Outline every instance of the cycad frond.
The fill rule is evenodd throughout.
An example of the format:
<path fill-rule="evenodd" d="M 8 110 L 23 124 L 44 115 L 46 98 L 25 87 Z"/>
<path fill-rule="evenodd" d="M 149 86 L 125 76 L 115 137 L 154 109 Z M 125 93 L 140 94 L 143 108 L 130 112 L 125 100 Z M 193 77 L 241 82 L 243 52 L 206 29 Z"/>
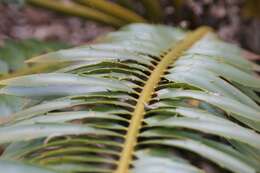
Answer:
<path fill-rule="evenodd" d="M 221 41 L 215 35 L 209 28 L 203 27 L 193 32 L 187 32 L 174 28 L 158 25 L 134 24 L 123 28 L 119 31 L 109 34 L 103 38 L 98 43 L 50 53 L 29 60 L 28 63 L 68 63 L 67 67 L 59 68 L 52 72 L 22 76 L 0 81 L 1 88 L 0 93 L 28 98 L 24 109 L 11 115 L 7 118 L 1 119 L 2 125 L 0 129 L 0 141 L 5 147 L 0 165 L 5 165 L 2 170 L 18 169 L 25 172 L 107 172 L 124 173 L 128 172 L 179 173 L 197 173 L 206 172 L 195 163 L 190 161 L 189 154 L 212 162 L 226 170 L 237 173 L 257 173 L 260 169 L 260 115 L 259 98 L 256 93 L 260 88 L 260 79 L 254 75 L 254 69 L 259 67 L 241 57 L 241 49 Z"/>

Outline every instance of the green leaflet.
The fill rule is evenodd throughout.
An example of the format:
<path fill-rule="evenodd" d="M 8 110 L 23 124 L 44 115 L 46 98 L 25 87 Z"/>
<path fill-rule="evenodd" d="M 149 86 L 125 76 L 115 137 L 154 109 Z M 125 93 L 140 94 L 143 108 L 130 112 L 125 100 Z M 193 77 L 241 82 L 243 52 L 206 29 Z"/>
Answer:
<path fill-rule="evenodd" d="M 234 139 L 242 142 L 252 146 L 260 150 L 260 135 L 251 130 L 245 128 L 225 119 L 209 113 L 205 111 L 199 109 L 180 107 L 175 108 L 177 109 L 169 109 L 161 110 L 161 112 L 165 112 L 169 114 L 172 114 L 176 113 L 184 117 L 183 118 L 175 117 L 167 118 L 163 120 L 159 120 L 155 118 L 149 118 L 145 121 L 151 126 L 154 127 L 154 126 L 174 128 L 184 128 L 202 131 L 205 133 L 215 134 L 224 137 L 228 139 Z M 160 115 L 160 111 L 156 114 Z"/>
<path fill-rule="evenodd" d="M 28 164 L 25 164 L 17 162 L 4 160 L 0 160 L 0 164 L 1 170 L 2 171 L 10 173 L 18 173 L 16 172 L 23 173 L 54 173 L 58 173 L 57 171 L 51 170 L 45 168 L 32 165 Z"/>
<path fill-rule="evenodd" d="M 113 133 L 108 131 L 104 131 L 89 127 L 81 126 L 77 125 L 46 123 L 47 124 L 42 123 L 44 124 L 26 125 L 13 126 L 5 127 L 1 127 L 0 130 L 0 142 L 1 144 L 11 142 L 12 142 L 35 139 L 53 135 L 54 136 L 70 135 L 89 134 L 93 134 L 112 135 L 116 135 Z"/>
<path fill-rule="evenodd" d="M 93 119 L 105 119 L 113 121 L 125 121 L 125 119 L 112 115 L 108 116 L 108 113 L 99 112 L 83 111 L 77 111 L 79 112 L 73 111 L 75 112 L 54 113 L 50 113 L 45 116 L 41 115 L 39 115 L 36 117 L 26 120 L 16 123 L 16 125 L 27 124 L 49 123 L 52 122 L 58 123 L 61 122 L 67 122 L 80 119 L 92 118 Z M 111 112 L 110 114 L 112 114 Z"/>
<path fill-rule="evenodd" d="M 260 122 L 260 115 L 259 113 L 260 109 L 255 109 L 250 107 L 230 98 L 222 96 L 217 93 L 207 93 L 199 91 L 183 90 L 169 89 L 165 89 L 158 92 L 160 98 L 165 99 L 171 99 L 179 97 L 188 97 L 204 101 L 221 108 L 227 112 L 228 113 L 233 113 L 239 116 L 247 118 L 253 120 L 257 122 Z"/>
<path fill-rule="evenodd" d="M 235 172 L 246 173 L 253 173 L 257 171 L 257 170 L 250 166 L 235 157 L 213 147 L 204 143 L 191 140 L 187 139 L 189 140 L 170 140 L 152 141 L 152 140 L 146 143 L 147 144 L 157 144 L 157 143 L 170 146 L 173 146 L 186 149 L 208 158 L 209 159 L 230 170 Z"/>
<path fill-rule="evenodd" d="M 1 89 L 0 90 L 0 94 L 5 94 L 14 95 L 35 97 L 40 96 L 62 96 L 88 93 L 99 92 L 110 90 L 129 92 L 133 91 L 130 87 L 123 83 L 116 80 L 110 79 L 105 80 L 100 78 L 94 77 L 82 77 L 78 75 L 62 73 L 49 73 L 51 74 L 32 75 L 24 77 L 19 77 L 11 79 L 4 80 L 0 82 L 0 85 L 9 85 Z M 74 90 L 71 90 L 71 87 L 74 87 Z"/>
<path fill-rule="evenodd" d="M 221 93 L 221 95 L 228 96 L 234 99 L 244 103 L 252 107 L 257 108 L 258 106 L 256 103 L 242 92 L 224 80 L 218 77 L 218 75 L 210 71 L 198 68 L 194 68 L 187 70 L 187 67 L 177 67 L 170 73 L 172 74 L 166 75 L 167 79 L 182 83 L 187 83 L 207 91 L 217 93 Z M 191 77 L 190 74 L 194 74 L 195 76 L 196 77 Z"/>
<path fill-rule="evenodd" d="M 133 171 L 139 173 L 139 172 L 143 172 L 145 170 L 151 172 L 157 173 L 161 172 L 168 173 L 176 173 L 180 172 L 185 173 L 201 173 L 205 172 L 201 170 L 195 167 L 194 167 L 184 160 L 179 157 L 173 156 L 171 156 L 165 152 L 171 152 L 169 151 L 165 151 L 161 149 L 156 149 L 158 150 L 148 150 L 139 151 L 137 154 L 139 159 L 135 161 L 135 167 Z M 169 158 L 164 158 L 166 157 L 171 157 Z"/>
<path fill-rule="evenodd" d="M 208 35 L 196 43 L 192 48 L 187 51 L 188 54 L 199 54 L 204 56 L 204 55 L 219 59 L 223 62 L 226 62 L 235 66 L 242 69 L 247 70 L 247 71 L 252 69 L 253 65 L 253 64 L 242 57 L 241 52 L 242 50 L 238 47 L 229 43 L 226 43 L 220 40 L 213 34 L 208 34 Z"/>
<path fill-rule="evenodd" d="M 221 76 L 230 81 L 233 81 L 245 86 L 253 88 L 259 88 L 260 86 L 260 81 L 257 77 L 247 73 L 233 66 L 226 64 L 224 64 L 213 59 L 213 60 L 208 57 L 209 58 L 201 56 L 198 58 L 190 58 L 189 61 L 186 57 L 186 59 L 180 59 L 177 63 L 176 61 L 176 66 L 185 66 L 191 68 L 195 68 L 193 67 L 200 69 L 202 68 L 213 72 L 219 76 Z"/>

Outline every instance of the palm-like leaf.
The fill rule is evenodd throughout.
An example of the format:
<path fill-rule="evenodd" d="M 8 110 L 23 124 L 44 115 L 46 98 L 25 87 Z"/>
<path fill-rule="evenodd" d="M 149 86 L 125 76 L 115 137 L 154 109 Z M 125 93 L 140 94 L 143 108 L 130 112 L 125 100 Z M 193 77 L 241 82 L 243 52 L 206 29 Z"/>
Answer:
<path fill-rule="evenodd" d="M 254 70 L 257 66 L 241 57 L 241 50 L 235 46 L 221 42 L 209 28 L 201 28 L 193 32 L 186 32 L 172 27 L 135 24 L 123 28 L 117 32 L 109 34 L 98 43 L 51 53 L 34 58 L 27 62 L 34 63 L 57 63 L 66 62 L 70 64 L 65 67 L 57 69 L 50 73 L 35 74 L 12 78 L 0 81 L 2 94 L 14 95 L 31 99 L 21 111 L 17 112 L 2 120 L 2 125 L 0 129 L 0 141 L 5 147 L 0 163 L 2 172 L 18 169 L 22 172 L 111 172 L 121 173 L 132 172 L 143 172 L 166 173 L 170 172 L 187 173 L 204 172 L 198 165 L 191 163 L 187 155 L 193 154 L 197 157 L 208 160 L 229 171 L 239 173 L 255 173 L 260 171 L 260 152 L 260 115 L 259 98 L 256 93 L 260 88 L 260 80 L 254 74 Z"/>

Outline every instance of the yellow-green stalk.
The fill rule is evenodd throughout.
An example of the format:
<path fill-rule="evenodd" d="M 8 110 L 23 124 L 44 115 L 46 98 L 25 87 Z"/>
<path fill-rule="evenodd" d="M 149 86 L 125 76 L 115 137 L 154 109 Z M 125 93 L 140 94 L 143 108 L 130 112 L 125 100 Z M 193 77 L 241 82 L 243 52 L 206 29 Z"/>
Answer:
<path fill-rule="evenodd" d="M 122 26 L 122 25 L 126 24 L 124 21 L 112 16 L 99 11 L 92 8 L 87 7 L 76 3 L 72 2 L 65 3 L 58 0 L 27 0 L 29 3 L 42 7 L 54 10 L 60 12 L 73 15 L 79 16 L 85 18 L 94 20 L 112 25 L 118 27 Z"/>
<path fill-rule="evenodd" d="M 133 11 L 130 10 L 115 3 L 105 0 L 76 0 L 79 2 L 83 4 L 96 9 L 113 16 L 123 20 L 127 22 L 128 23 L 143 22 L 147 21 L 141 16 L 140 16 Z"/>

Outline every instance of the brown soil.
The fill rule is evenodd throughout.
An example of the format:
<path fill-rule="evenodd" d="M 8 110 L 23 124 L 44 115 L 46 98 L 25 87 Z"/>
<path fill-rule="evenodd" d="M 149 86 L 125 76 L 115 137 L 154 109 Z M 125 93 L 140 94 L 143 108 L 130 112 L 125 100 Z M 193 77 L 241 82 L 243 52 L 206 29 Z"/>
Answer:
<path fill-rule="evenodd" d="M 14 5 L 0 5 L 0 45 L 6 38 L 19 39 L 35 38 L 41 40 L 53 40 L 60 41 L 74 45 L 86 43 L 91 40 L 98 36 L 114 30 L 112 27 L 107 26 L 99 24 L 94 22 L 81 19 L 77 17 L 65 16 L 46 10 L 34 7 L 27 6 L 20 8 Z"/>

